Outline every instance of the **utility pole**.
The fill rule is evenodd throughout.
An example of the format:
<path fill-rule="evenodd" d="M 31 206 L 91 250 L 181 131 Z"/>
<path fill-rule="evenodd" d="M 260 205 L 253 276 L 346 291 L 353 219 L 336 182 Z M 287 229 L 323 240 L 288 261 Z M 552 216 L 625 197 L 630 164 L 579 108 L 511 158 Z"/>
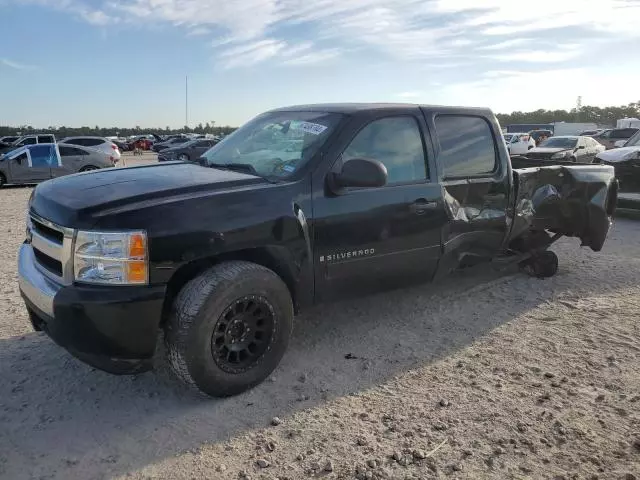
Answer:
<path fill-rule="evenodd" d="M 576 107 L 576 122 L 579 122 L 580 118 L 580 115 L 582 107 L 582 96 L 578 96 L 577 98 Z"/>
<path fill-rule="evenodd" d="M 189 127 L 187 126 L 189 125 L 188 118 L 188 76 L 185 76 L 185 126 Z"/>

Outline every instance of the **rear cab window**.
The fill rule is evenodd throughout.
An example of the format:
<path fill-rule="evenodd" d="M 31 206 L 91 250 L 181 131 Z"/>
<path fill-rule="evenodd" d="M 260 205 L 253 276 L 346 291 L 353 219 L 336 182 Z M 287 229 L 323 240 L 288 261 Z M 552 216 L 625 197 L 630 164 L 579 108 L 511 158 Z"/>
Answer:
<path fill-rule="evenodd" d="M 439 147 L 438 161 L 441 166 L 444 179 L 459 179 L 473 177 L 485 177 L 492 176 L 498 168 L 497 153 L 493 134 L 490 124 L 485 118 L 478 116 L 455 114 L 437 114 L 434 121 L 436 142 Z"/>

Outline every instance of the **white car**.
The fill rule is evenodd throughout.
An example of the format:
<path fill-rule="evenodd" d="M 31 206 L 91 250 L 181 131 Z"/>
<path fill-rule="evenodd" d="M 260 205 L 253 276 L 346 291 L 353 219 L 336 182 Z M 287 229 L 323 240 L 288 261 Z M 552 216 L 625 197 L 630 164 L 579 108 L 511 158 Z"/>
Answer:
<path fill-rule="evenodd" d="M 91 136 L 77 136 L 73 137 L 67 137 L 57 142 L 61 144 L 75 145 L 85 147 L 103 152 L 104 153 L 111 157 L 113 162 L 116 163 L 120 160 L 121 154 L 117 145 L 111 141 L 103 137 Z"/>
<path fill-rule="evenodd" d="M 525 154 L 531 149 L 536 147 L 535 140 L 527 133 L 506 133 L 503 134 L 508 151 L 510 155 L 520 155 Z"/>
<path fill-rule="evenodd" d="M 599 153 L 596 157 L 596 163 L 600 163 L 613 166 L 615 170 L 616 176 L 621 186 L 634 185 L 640 184 L 640 130 L 621 147 L 608 150 Z"/>

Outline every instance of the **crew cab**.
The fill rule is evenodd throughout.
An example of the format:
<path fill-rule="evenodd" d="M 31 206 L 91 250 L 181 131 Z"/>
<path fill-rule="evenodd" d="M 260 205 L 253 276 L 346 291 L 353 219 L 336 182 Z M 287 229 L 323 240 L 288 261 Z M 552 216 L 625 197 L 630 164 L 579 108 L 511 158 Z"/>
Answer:
<path fill-rule="evenodd" d="M 170 365 L 182 380 L 215 397 L 237 394 L 262 382 L 280 362 L 291 336 L 294 314 L 310 305 L 440 278 L 453 270 L 483 262 L 518 265 L 538 278 L 555 274 L 559 259 L 547 248 L 562 236 L 580 237 L 582 244 L 597 252 L 603 247 L 615 208 L 617 188 L 612 167 L 599 165 L 550 166 L 513 171 L 498 121 L 489 109 L 389 104 L 340 104 L 290 107 L 262 113 L 203 154 L 198 163 L 173 162 L 67 176 L 38 185 L 28 202 L 27 237 L 19 252 L 19 286 L 32 324 L 83 361 L 112 373 L 135 373 L 151 368 L 159 334 L 163 334 Z"/>

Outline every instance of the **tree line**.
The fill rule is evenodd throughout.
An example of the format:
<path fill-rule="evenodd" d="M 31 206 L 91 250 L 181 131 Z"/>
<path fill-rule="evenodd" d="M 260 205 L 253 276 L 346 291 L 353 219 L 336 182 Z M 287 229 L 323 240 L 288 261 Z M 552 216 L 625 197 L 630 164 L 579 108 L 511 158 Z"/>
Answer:
<path fill-rule="evenodd" d="M 611 106 L 607 107 L 585 106 L 568 110 L 549 110 L 541 109 L 529 112 L 515 111 L 509 114 L 500 114 L 496 115 L 502 126 L 516 123 L 530 123 L 575 122 L 595 123 L 601 126 L 615 126 L 618 119 L 633 117 L 640 118 L 640 101 L 623 106 Z M 233 131 L 238 127 L 224 126 L 216 126 L 214 120 L 205 124 L 200 123 L 194 127 L 185 126 L 177 129 L 173 129 L 167 126 L 163 128 L 144 128 L 137 126 L 131 128 L 90 126 L 74 127 L 63 126 L 43 128 L 35 128 L 29 125 L 13 126 L 0 126 L 0 136 L 35 133 L 52 133 L 58 138 L 70 136 L 114 136 L 125 137 L 150 133 L 165 135 L 183 133 L 226 135 Z"/>
<path fill-rule="evenodd" d="M 92 136 L 109 137 L 113 136 L 124 137 L 153 133 L 159 135 L 165 135 L 186 133 L 224 135 L 229 134 L 238 127 L 224 126 L 216 126 L 214 122 L 208 122 L 205 124 L 200 123 L 194 127 L 185 126 L 181 128 L 171 128 L 167 126 L 164 128 L 145 128 L 138 126 L 128 128 L 118 127 L 102 127 L 96 126 L 92 127 L 86 126 L 78 127 L 56 126 L 50 126 L 46 128 L 35 128 L 29 125 L 11 126 L 0 126 L 0 137 L 19 134 L 42 133 L 54 134 L 58 138 L 62 138 L 70 136 Z"/>
<path fill-rule="evenodd" d="M 527 123 L 525 124 L 543 123 L 562 122 L 595 123 L 602 126 L 614 127 L 617 120 L 624 118 L 640 118 L 640 102 L 630 103 L 626 106 L 611 106 L 607 107 L 583 106 L 579 109 L 575 108 L 570 110 L 547 110 L 541 109 L 530 112 L 526 112 L 516 111 L 509 114 L 498 114 L 496 115 L 501 125 Z"/>

